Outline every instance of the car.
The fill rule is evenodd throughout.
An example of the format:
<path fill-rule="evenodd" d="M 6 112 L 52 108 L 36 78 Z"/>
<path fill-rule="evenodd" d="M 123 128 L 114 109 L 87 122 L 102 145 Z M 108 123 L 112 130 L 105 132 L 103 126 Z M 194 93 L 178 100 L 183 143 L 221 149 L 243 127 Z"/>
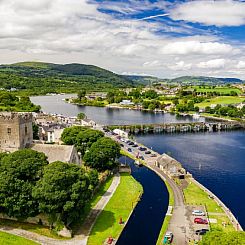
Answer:
<path fill-rule="evenodd" d="M 122 144 L 119 145 L 122 147 L 124 147 L 124 145 Z"/>
<path fill-rule="evenodd" d="M 199 224 L 208 224 L 208 221 L 206 219 L 200 218 L 195 218 L 194 221 L 194 223 Z"/>
<path fill-rule="evenodd" d="M 145 154 L 151 154 L 151 151 L 145 151 Z"/>
<path fill-rule="evenodd" d="M 173 237 L 173 233 L 169 231 L 167 232 L 166 233 L 163 240 L 163 244 L 168 244 L 172 243 Z"/>
<path fill-rule="evenodd" d="M 134 142 L 131 142 L 131 141 L 127 144 L 130 145 L 134 145 Z"/>
<path fill-rule="evenodd" d="M 139 159 L 144 160 L 144 158 L 141 154 L 139 157 Z"/>
<path fill-rule="evenodd" d="M 141 151 L 146 151 L 148 149 L 144 147 L 142 147 L 137 148 Z"/>
<path fill-rule="evenodd" d="M 132 152 L 132 149 L 130 148 L 126 149 L 129 151 L 127 152 Z"/>
<path fill-rule="evenodd" d="M 203 211 L 199 210 L 193 210 L 192 213 L 192 215 L 197 216 L 205 216 L 205 213 Z"/>
<path fill-rule="evenodd" d="M 201 230 L 196 230 L 195 233 L 197 235 L 204 235 L 210 230 L 206 229 L 199 229 Z"/>
<path fill-rule="evenodd" d="M 139 145 L 136 144 L 132 145 L 132 147 L 139 147 L 137 146 Z"/>
<path fill-rule="evenodd" d="M 153 153 L 152 155 L 151 153 L 151 157 L 157 157 L 157 154 Z"/>

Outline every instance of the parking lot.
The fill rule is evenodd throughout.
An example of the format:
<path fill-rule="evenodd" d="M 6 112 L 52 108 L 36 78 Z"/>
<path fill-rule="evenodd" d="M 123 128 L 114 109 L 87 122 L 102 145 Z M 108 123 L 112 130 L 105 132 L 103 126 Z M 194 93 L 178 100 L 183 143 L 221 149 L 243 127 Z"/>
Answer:
<path fill-rule="evenodd" d="M 201 218 L 207 220 L 209 220 L 208 219 L 205 208 L 204 206 L 186 206 L 186 216 L 189 222 L 191 231 L 190 232 L 192 233 L 192 237 L 196 240 L 200 240 L 201 239 L 201 235 L 197 235 L 196 232 L 198 230 L 205 229 L 210 230 L 209 223 L 207 224 L 198 224 L 194 223 L 194 219 L 197 218 Z M 194 215 L 191 213 L 195 210 L 198 210 L 204 212 L 205 215 L 201 216 L 199 215 Z"/>

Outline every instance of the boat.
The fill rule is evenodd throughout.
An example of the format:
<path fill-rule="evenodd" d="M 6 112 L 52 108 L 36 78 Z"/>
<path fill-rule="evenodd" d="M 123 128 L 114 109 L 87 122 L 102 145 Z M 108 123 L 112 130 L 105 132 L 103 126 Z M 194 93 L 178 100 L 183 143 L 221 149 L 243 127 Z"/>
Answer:
<path fill-rule="evenodd" d="M 134 164 L 135 162 L 135 165 L 140 166 L 144 165 L 138 160 L 135 160 Z"/>

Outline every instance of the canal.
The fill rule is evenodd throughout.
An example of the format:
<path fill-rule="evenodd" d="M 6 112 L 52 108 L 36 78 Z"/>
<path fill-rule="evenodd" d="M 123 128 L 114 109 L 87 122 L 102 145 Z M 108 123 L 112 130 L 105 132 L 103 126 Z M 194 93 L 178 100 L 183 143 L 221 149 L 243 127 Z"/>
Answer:
<path fill-rule="evenodd" d="M 245 228 L 245 214 L 244 210 L 245 196 L 245 131 L 231 131 L 233 132 L 209 133 L 165 134 L 143 135 L 137 135 L 137 140 L 160 153 L 170 153 L 175 158 L 180 161 L 187 170 L 190 171 L 197 180 L 208 188 L 222 200 L 231 210 L 238 219 L 241 225 Z M 190 121 L 194 119 L 187 117 L 176 118 L 174 115 L 169 114 L 142 112 L 140 111 L 120 110 L 92 107 L 83 107 L 65 103 L 63 100 L 68 95 L 58 95 L 56 96 L 40 96 L 31 98 L 31 101 L 42 106 L 43 111 L 51 113 L 56 113 L 71 116 L 75 116 L 80 112 L 85 112 L 87 116 L 102 124 L 116 124 L 174 122 Z M 138 229 L 142 224 L 142 222 L 138 223 Z M 153 190 L 158 187 L 154 186 Z M 148 223 L 148 219 L 144 222 Z M 134 222 L 133 219 L 129 222 Z"/>
<path fill-rule="evenodd" d="M 138 167 L 133 164 L 134 161 L 126 157 L 121 157 L 120 160 L 123 164 L 125 162 L 131 167 L 132 175 L 143 187 L 144 191 L 140 201 L 134 210 L 131 217 L 122 233 L 117 242 L 117 245 L 131 245 L 138 244 L 145 245 L 156 244 L 166 212 L 167 212 L 169 195 L 166 187 L 161 179 L 157 174 L 146 167 Z"/>

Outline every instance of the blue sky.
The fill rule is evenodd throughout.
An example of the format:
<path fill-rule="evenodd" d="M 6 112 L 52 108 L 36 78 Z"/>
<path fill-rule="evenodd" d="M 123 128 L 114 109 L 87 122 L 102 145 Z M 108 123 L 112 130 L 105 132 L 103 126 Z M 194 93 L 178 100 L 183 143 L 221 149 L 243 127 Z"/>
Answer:
<path fill-rule="evenodd" d="M 221 77 L 237 77 L 245 79 L 245 1 L 233 0 L 196 0 L 192 1 L 138 0 L 68 0 L 35 0 L 31 1 L 13 0 L 0 0 L 0 13 L 1 17 L 0 44 L 1 54 L 0 63 L 10 63 L 22 60 L 36 60 L 60 63 L 67 63 L 74 62 L 98 65 L 121 74 L 135 74 L 152 75 L 162 77 L 175 77 L 185 75 L 203 75 Z"/>

